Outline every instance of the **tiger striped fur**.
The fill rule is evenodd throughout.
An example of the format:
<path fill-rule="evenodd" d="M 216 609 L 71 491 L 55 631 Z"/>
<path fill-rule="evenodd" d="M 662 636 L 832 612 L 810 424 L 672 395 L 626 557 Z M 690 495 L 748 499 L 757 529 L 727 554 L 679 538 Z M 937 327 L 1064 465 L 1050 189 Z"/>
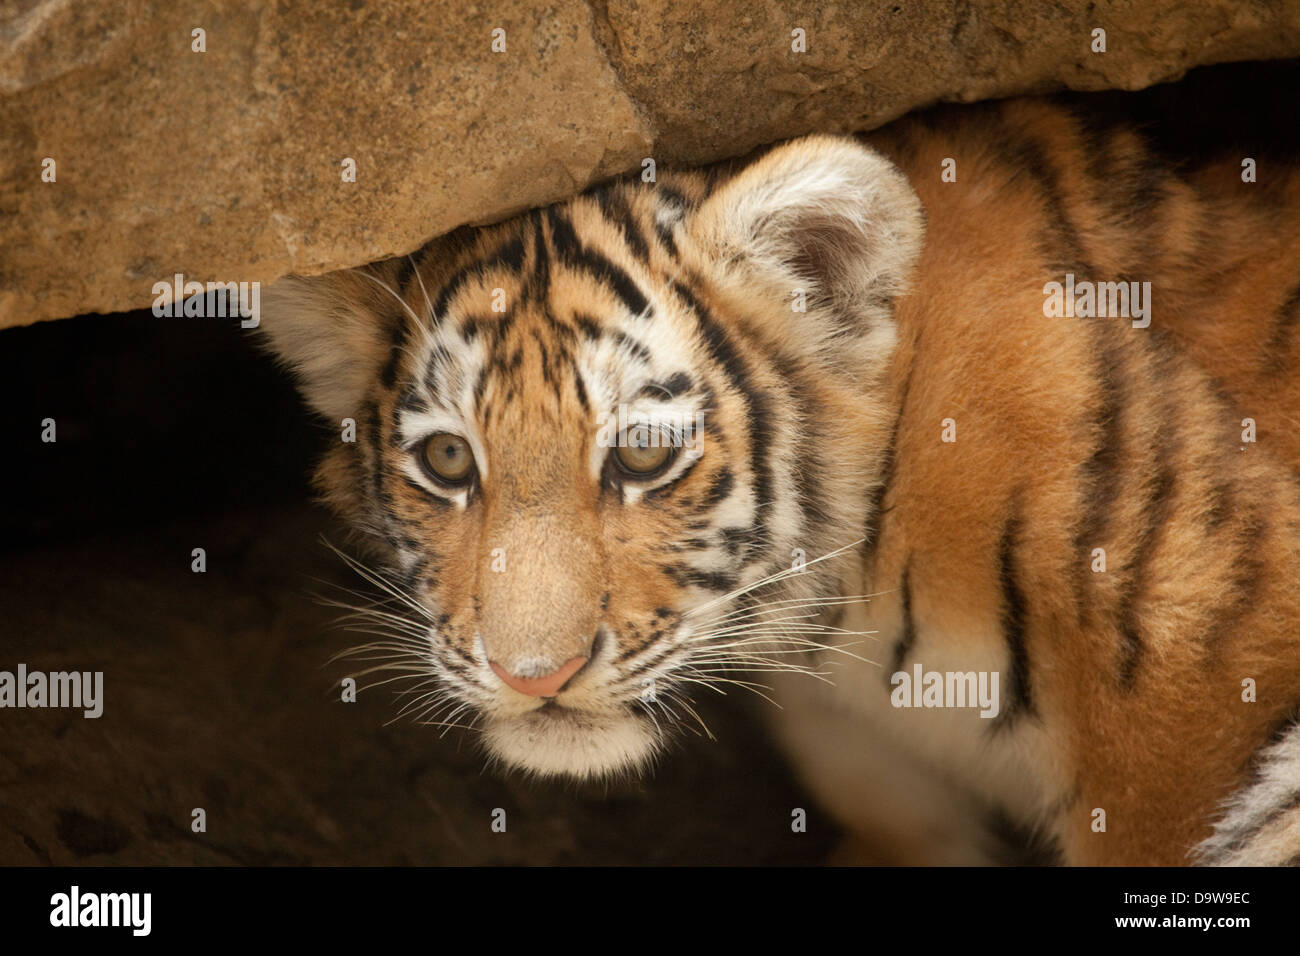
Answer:
<path fill-rule="evenodd" d="M 909 118 L 859 140 L 814 135 L 708 170 L 621 180 L 501 224 L 460 231 L 368 270 L 282 281 L 265 296 L 263 326 L 271 347 L 297 371 L 309 403 L 329 420 L 355 419 L 359 441 L 330 450 L 317 476 L 325 498 L 378 546 L 391 603 L 370 618 L 395 623 L 394 639 L 375 647 L 435 686 L 424 714 L 448 722 L 466 714 L 492 756 L 524 771 L 585 777 L 635 770 L 654 758 L 698 691 L 727 679 L 770 683 L 784 709 L 770 711 L 774 729 L 808 787 L 884 861 L 979 862 L 992 858 L 986 822 L 995 816 L 1045 847 L 1046 858 L 1075 864 L 1300 863 L 1300 563 L 1300 376 L 1295 375 L 1300 294 L 1300 172 L 1273 168 L 1243 184 L 1239 157 L 1183 169 L 1160 162 L 1133 129 L 1105 126 L 1049 101 L 1023 100 Z M 927 671 L 999 673 L 999 712 L 892 707 L 893 675 L 920 665 Z M 1150 282 L 1151 323 L 1044 315 L 1045 285 L 1070 275 L 1098 282 Z M 620 472 L 596 435 L 616 408 L 678 441 L 667 470 L 645 480 Z M 472 481 L 446 487 L 418 461 L 429 435 L 456 435 L 473 454 Z M 569 661 L 576 670 L 552 693 L 532 692 Z M 667 420 L 703 425 L 689 445 Z M 1257 442 L 1243 441 L 1245 418 L 1256 422 Z"/>

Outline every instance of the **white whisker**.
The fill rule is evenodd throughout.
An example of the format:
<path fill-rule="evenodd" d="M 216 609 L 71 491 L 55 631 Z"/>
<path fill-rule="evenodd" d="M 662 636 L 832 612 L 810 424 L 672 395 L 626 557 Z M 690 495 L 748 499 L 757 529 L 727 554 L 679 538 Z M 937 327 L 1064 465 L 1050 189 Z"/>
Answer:
<path fill-rule="evenodd" d="M 787 568 L 700 605 L 688 611 L 686 617 L 696 616 L 702 612 L 721 603 L 733 600 L 756 589 L 780 582 L 791 577 L 807 573 L 808 568 L 839 556 L 851 551 L 865 542 L 866 538 L 861 538 L 856 541 L 796 567 Z"/>
<path fill-rule="evenodd" d="M 369 279 L 388 292 L 403 308 L 416 324 L 417 326 L 422 325 L 418 317 L 401 296 L 386 283 L 363 269 L 353 269 L 347 270 L 360 275 Z"/>

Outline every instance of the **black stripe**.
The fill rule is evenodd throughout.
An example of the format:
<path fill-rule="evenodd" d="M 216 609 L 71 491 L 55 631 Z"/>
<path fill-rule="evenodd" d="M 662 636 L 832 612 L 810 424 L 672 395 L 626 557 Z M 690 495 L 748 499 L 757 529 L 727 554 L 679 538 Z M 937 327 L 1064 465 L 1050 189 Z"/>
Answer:
<path fill-rule="evenodd" d="M 736 589 L 737 581 L 734 575 L 726 572 L 710 572 L 702 571 L 683 565 L 669 565 L 664 568 L 665 572 L 678 584 L 682 586 L 696 586 L 713 592 L 726 593 Z"/>
<path fill-rule="evenodd" d="M 1169 198 L 1168 183 L 1171 177 L 1168 172 L 1157 160 L 1144 150 L 1140 155 L 1128 157 L 1138 168 L 1132 179 L 1132 189 L 1120 200 L 1146 236 L 1156 236 L 1160 221 L 1160 211 Z M 1148 248 L 1154 249 L 1159 247 L 1154 244 Z"/>
<path fill-rule="evenodd" d="M 587 391 L 580 372 L 576 364 L 571 364 L 572 372 L 572 376 L 577 397 L 584 412 L 589 412 L 591 409 Z"/>
<path fill-rule="evenodd" d="M 1085 257 L 1079 239 L 1078 231 L 1066 209 L 1057 171 L 1049 161 L 1046 151 L 1023 129 L 1017 128 L 1001 117 L 993 135 L 1000 140 L 999 148 L 1012 172 L 1006 184 L 1013 187 L 1023 174 L 1032 179 L 1046 207 L 1047 217 L 1046 235 L 1049 241 L 1042 251 L 1046 259 L 1053 264 L 1053 271 L 1092 275 L 1095 271 Z"/>
<path fill-rule="evenodd" d="M 469 653 L 450 641 L 446 641 L 445 645 L 473 668 L 477 668 L 478 663 L 474 657 Z M 464 672 L 470 668 L 453 668 Z M 450 665 L 452 662 L 442 661 L 445 664 Z"/>
<path fill-rule="evenodd" d="M 597 251 L 584 247 L 578 238 L 569 219 L 555 208 L 547 209 L 546 214 L 551 233 L 551 240 L 558 258 L 567 266 L 584 272 L 610 288 L 628 311 L 639 317 L 649 317 L 652 313 L 648 299 L 628 274 L 621 268 Z"/>
<path fill-rule="evenodd" d="M 415 272 L 415 265 L 412 256 L 405 256 L 398 260 L 398 267 L 394 278 L 393 287 L 399 294 L 403 294 L 405 287 Z"/>
<path fill-rule="evenodd" d="M 656 190 L 660 208 L 666 208 L 675 215 L 683 215 L 693 205 L 682 192 L 673 187 L 665 185 L 659 185 Z"/>
<path fill-rule="evenodd" d="M 443 398 L 440 382 L 437 377 L 438 372 L 447 368 L 452 361 L 450 352 L 442 345 L 438 345 L 433 349 L 425 369 L 423 377 L 424 386 L 434 402 L 442 404 Z"/>
<path fill-rule="evenodd" d="M 763 528 L 720 528 L 718 533 L 722 540 L 723 548 L 734 557 L 741 557 L 741 553 L 749 554 L 758 549 L 763 543 Z"/>
<path fill-rule="evenodd" d="M 629 352 L 639 361 L 645 364 L 650 364 L 652 356 L 648 348 L 638 341 L 619 330 L 614 330 L 612 336 L 618 345 Z"/>
<path fill-rule="evenodd" d="M 1289 367 L 1288 360 L 1291 350 L 1291 338 L 1293 330 L 1300 321 L 1300 283 L 1289 292 L 1278 311 L 1278 319 L 1269 340 L 1264 347 L 1265 357 L 1269 371 L 1275 374 L 1287 371 Z"/>
<path fill-rule="evenodd" d="M 695 385 L 688 374 L 679 371 L 663 381 L 652 382 L 644 387 L 639 394 L 640 397 L 661 398 L 673 399 L 692 390 Z"/>
<path fill-rule="evenodd" d="M 1092 418 L 1092 427 L 1096 434 L 1093 452 L 1080 467 L 1081 513 L 1073 539 L 1074 552 L 1078 556 L 1076 601 L 1081 622 L 1087 618 L 1091 604 L 1086 589 L 1092 578 L 1090 555 L 1092 548 L 1106 548 L 1112 508 L 1119 497 L 1123 461 L 1124 411 L 1128 397 L 1128 386 L 1124 370 L 1124 353 L 1116 339 L 1115 329 L 1103 323 L 1094 323 L 1092 327 L 1096 362 L 1094 376 L 1098 389 L 1100 402 Z"/>
<path fill-rule="evenodd" d="M 447 305 L 451 299 L 470 276 L 476 274 L 478 267 L 477 263 L 465 267 L 456 272 L 440 289 L 433 307 L 433 320 L 435 324 L 441 322 L 445 315 Z"/>
<path fill-rule="evenodd" d="M 888 444 L 884 450 L 880 481 L 872 493 L 868 506 L 864 534 L 866 540 L 863 551 L 865 566 L 870 569 L 877 554 L 883 527 L 884 501 L 893 480 L 897 457 L 897 445 L 901 421 L 906 409 L 912 372 L 910 368 L 902 385 L 902 394 L 890 433 Z M 913 350 L 913 357 L 917 354 L 918 341 Z"/>
<path fill-rule="evenodd" d="M 400 365 L 410 333 L 407 323 L 407 312 L 405 308 L 400 308 L 388 314 L 386 321 L 389 331 L 389 353 L 380 372 L 381 381 L 384 387 L 390 389 L 395 387 Z M 391 287 L 399 297 L 404 297 L 404 287 L 414 269 L 409 261 L 404 259 L 399 262 L 396 281 Z"/>
<path fill-rule="evenodd" d="M 643 262 L 649 262 L 649 247 L 633 215 L 630 206 L 620 187 L 616 186 L 596 190 L 592 194 L 605 218 L 616 225 L 621 231 L 628 246 L 634 257 Z"/>
<path fill-rule="evenodd" d="M 486 324 L 486 320 L 480 316 L 468 316 L 459 323 L 458 328 L 459 335 L 468 342 L 474 341 Z"/>
<path fill-rule="evenodd" d="M 1180 387 L 1174 353 L 1167 347 L 1156 348 L 1149 336 L 1139 340 L 1144 344 L 1144 353 L 1150 362 L 1149 373 L 1155 381 L 1168 383 L 1151 387 L 1149 391 L 1162 396 L 1160 420 L 1148 440 L 1154 443 L 1153 471 L 1143 483 L 1145 498 L 1142 511 L 1142 523 L 1133 552 L 1123 570 L 1124 579 L 1117 612 L 1119 639 L 1118 681 L 1122 689 L 1133 690 L 1138 667 L 1145 652 L 1141 630 L 1139 607 L 1151 574 L 1149 570 L 1166 525 L 1173 511 L 1173 501 L 1178 482 L 1176 460 L 1181 447 L 1180 404 L 1175 397 L 1185 395 L 1186 387 Z"/>
<path fill-rule="evenodd" d="M 445 317 L 447 307 L 451 299 L 471 276 L 480 275 L 490 269 L 503 265 L 517 273 L 522 266 L 524 254 L 524 245 L 521 237 L 515 236 L 506 241 L 492 253 L 483 259 L 471 262 L 461 267 L 440 289 L 433 307 L 435 324 L 442 321 Z"/>
<path fill-rule="evenodd" d="M 1027 642 L 1027 603 L 1018 575 L 1015 559 L 1021 522 L 1017 497 L 1012 501 L 1011 510 L 1003 529 L 998 546 L 998 576 L 1002 599 L 1001 624 L 1009 658 L 1007 681 L 1007 699 L 995 721 L 995 728 L 999 730 L 1009 725 L 1023 713 L 1034 714 L 1035 710 L 1030 681 L 1030 663 Z"/>
<path fill-rule="evenodd" d="M 408 477 L 403 474 L 402 479 L 406 485 L 420 494 L 421 498 L 430 503 L 437 505 L 441 509 L 451 508 L 453 503 L 436 495 L 424 486 Z"/>
<path fill-rule="evenodd" d="M 655 667 L 678 650 L 675 644 L 666 641 L 658 650 L 625 674 L 620 686 L 628 686 L 634 683 L 636 678 L 647 671 Z M 618 659 L 618 663 L 623 663 L 631 657 L 653 645 L 654 641 L 644 641 L 634 646 L 626 640 L 626 635 L 620 634 L 620 647 L 622 651 Z"/>
<path fill-rule="evenodd" d="M 542 213 L 535 209 L 529 216 L 533 226 L 533 251 L 532 274 L 527 284 L 525 295 L 544 302 L 549 291 L 550 277 L 550 254 L 545 241 L 542 223 Z"/>
<path fill-rule="evenodd" d="M 394 536 L 391 528 L 393 511 L 392 497 L 384 482 L 384 465 L 382 451 L 382 435 L 381 418 L 377 403 L 371 401 L 366 410 L 366 439 L 370 452 L 370 463 L 371 497 L 379 518 L 380 531 L 391 546 L 396 549 L 399 543 Z"/>
<path fill-rule="evenodd" d="M 1121 595 L 1117 621 L 1119 632 L 1119 658 L 1117 673 L 1120 686 L 1131 691 L 1135 685 L 1137 668 L 1145 652 L 1138 608 L 1149 573 L 1148 569 L 1161 532 L 1171 512 L 1171 501 L 1176 482 L 1176 475 L 1169 461 L 1170 454 L 1165 443 L 1156 446 L 1159 461 L 1157 473 L 1149 483 L 1142 530 L 1133 557 L 1126 563 L 1124 589 Z"/>
<path fill-rule="evenodd" d="M 1111 227 L 1132 232 L 1135 226 L 1150 240 L 1166 238 L 1156 235 L 1159 219 L 1158 213 L 1169 197 L 1168 185 L 1171 178 L 1167 162 L 1152 152 L 1144 136 L 1138 128 L 1126 122 L 1122 123 L 1100 111 L 1066 108 L 1075 129 L 1093 187 L 1090 194 Z M 1157 251 L 1164 242 L 1149 242 L 1141 251 Z M 1150 271 L 1145 265 L 1139 271 Z"/>
<path fill-rule="evenodd" d="M 536 344 L 540 362 L 543 381 L 552 389 L 558 401 L 559 395 L 559 383 L 552 365 L 551 354 L 544 339 L 536 329 L 531 329 L 530 333 Z"/>
<path fill-rule="evenodd" d="M 699 197 L 700 201 L 707 200 L 714 192 L 721 183 L 727 181 L 735 174 L 735 170 L 728 164 L 724 163 L 710 167 L 704 172 L 704 184 Z M 693 208 L 699 204 L 692 202 L 689 207 Z M 767 148 L 776 148 L 774 144 Z"/>
<path fill-rule="evenodd" d="M 714 509 L 731 494 L 734 487 L 734 475 L 730 468 L 724 466 L 713 477 L 709 487 L 704 494 L 698 511 L 702 513 Z"/>
<path fill-rule="evenodd" d="M 656 220 L 654 227 L 656 235 L 667 252 L 670 257 L 676 259 L 679 255 L 672 228 Z"/>
<path fill-rule="evenodd" d="M 772 488 L 772 476 L 767 454 L 772 433 L 768 400 L 753 386 L 748 364 L 738 352 L 725 331 L 711 316 L 706 308 L 683 283 L 675 280 L 671 283 L 675 292 L 694 313 L 705 346 L 712 360 L 723 368 L 734 388 L 745 401 L 749 410 L 750 468 L 755 484 L 756 507 L 754 525 L 763 526 L 771 504 Z"/>
<path fill-rule="evenodd" d="M 1163 212 L 1171 198 L 1170 184 L 1176 179 L 1168 161 L 1152 152 L 1142 131 L 1129 124 L 1106 123 L 1084 111 L 1069 110 L 1086 160 L 1092 184 L 1090 194 L 1093 204 L 1103 215 L 1103 221 L 1110 229 L 1124 233 L 1135 242 L 1134 249 L 1140 260 L 1130 263 L 1133 272 L 1146 275 L 1155 271 L 1153 259 L 1171 252 Z M 1131 275 L 1125 274 L 1115 276 L 1115 281 L 1131 282 Z M 1122 148 L 1119 142 L 1121 134 L 1125 138 Z"/>
<path fill-rule="evenodd" d="M 664 223 L 658 215 L 654 216 L 654 230 L 657 237 L 669 255 L 675 259 L 679 254 L 674 235 L 674 228 L 688 207 L 687 201 L 681 193 L 670 187 L 660 186 L 657 191 L 659 201 L 658 208 L 669 208 L 673 215 L 673 221 Z"/>
<path fill-rule="evenodd" d="M 992 852 L 994 860 L 1000 866 L 1052 866 L 1063 865 L 1065 859 L 1063 850 L 1057 837 L 1049 832 L 1040 824 L 1029 823 L 1013 818 L 1005 807 L 996 804 L 988 810 L 985 820 L 987 829 L 994 842 Z"/>
<path fill-rule="evenodd" d="M 393 404 L 390 413 L 390 433 L 388 437 L 388 442 L 391 447 L 402 448 L 401 418 L 403 410 L 402 402 L 400 400 Z"/>
<path fill-rule="evenodd" d="M 543 309 L 543 317 L 547 324 L 555 333 L 562 347 L 570 345 L 576 340 L 576 330 L 566 322 L 558 318 L 548 306 Z"/>
<path fill-rule="evenodd" d="M 913 615 L 910 579 L 910 568 L 911 560 L 910 555 L 904 565 L 900 587 L 902 616 L 902 628 L 900 637 L 894 647 L 892 666 L 885 676 L 887 686 L 893 687 L 892 676 L 903 669 L 907 657 L 915 643 L 916 637 Z"/>
<path fill-rule="evenodd" d="M 751 526 L 744 528 L 720 528 L 721 543 L 731 555 L 739 556 L 742 551 L 746 554 L 752 553 L 758 550 L 765 540 L 763 529 Z"/>
<path fill-rule="evenodd" d="M 1221 478 L 1213 483 L 1207 495 L 1209 506 L 1206 512 L 1206 520 L 1209 530 L 1218 531 L 1233 513 L 1235 493 L 1233 484 L 1230 480 Z"/>
<path fill-rule="evenodd" d="M 505 265 L 510 271 L 518 273 L 522 268 L 525 254 L 525 249 L 522 237 L 516 235 L 503 244 L 488 260 L 488 266 Z"/>
<path fill-rule="evenodd" d="M 684 468 L 671 480 L 661 485 L 646 490 L 642 496 L 650 499 L 668 496 L 694 471 L 694 461 L 691 464 Z"/>
<path fill-rule="evenodd" d="M 1076 125 L 1089 177 L 1095 182 L 1104 186 L 1114 180 L 1119 173 L 1115 151 L 1115 135 L 1118 128 L 1113 120 L 1100 111 L 1074 108 L 1061 104 Z"/>
<path fill-rule="evenodd" d="M 490 334 L 494 346 L 500 345 L 512 329 L 517 317 L 517 311 L 512 307 L 503 313 L 499 313 L 495 316 L 486 316 L 480 320 L 480 326 Z"/>
<path fill-rule="evenodd" d="M 405 323 L 400 316 L 393 320 L 393 326 L 394 330 L 388 356 L 381 370 L 381 382 L 385 389 L 391 389 L 396 386 L 399 367 L 405 352 L 404 345 L 406 337 Z"/>
<path fill-rule="evenodd" d="M 365 407 L 366 421 L 365 437 L 370 454 L 368 462 L 372 475 L 374 495 L 377 499 L 382 486 L 382 480 L 377 477 L 382 465 L 382 453 L 381 449 L 382 433 L 378 405 L 372 401 Z"/>
<path fill-rule="evenodd" d="M 826 462 L 824 456 L 815 454 L 796 454 L 790 462 L 791 475 L 794 484 L 795 500 L 799 508 L 801 520 L 800 535 L 828 520 L 824 506 L 822 488 Z M 794 361 L 777 354 L 768 367 L 783 380 L 785 393 L 797 401 L 802 444 L 808 448 L 822 448 L 824 444 L 824 430 L 820 423 L 824 416 L 823 409 L 815 405 L 815 389 L 794 380 L 789 370 L 797 366 Z"/>
<path fill-rule="evenodd" d="M 1137 556 L 1126 568 L 1127 580 L 1118 615 L 1119 645 L 1118 679 L 1122 689 L 1131 690 L 1135 687 L 1137 668 L 1145 652 L 1138 610 L 1139 599 L 1143 590 L 1140 583 L 1150 562 L 1150 555 L 1160 522 L 1164 520 L 1168 508 L 1155 503 L 1168 497 L 1174 485 L 1174 475 L 1169 471 L 1162 471 L 1156 478 L 1150 498 L 1153 503 L 1149 510 L 1146 526 L 1138 545 Z"/>
<path fill-rule="evenodd" d="M 1269 526 L 1266 518 L 1255 511 L 1242 517 L 1239 535 L 1240 548 L 1231 564 L 1233 581 L 1231 590 L 1215 611 L 1205 628 L 1201 642 L 1205 652 L 1204 666 L 1215 666 L 1221 658 L 1222 642 L 1244 623 L 1253 610 L 1261 582 L 1268 569 L 1267 561 L 1263 555 L 1262 542 L 1267 535 Z"/>
<path fill-rule="evenodd" d="M 603 333 L 601 326 L 595 319 L 588 315 L 581 313 L 575 313 L 573 319 L 579 330 L 587 339 L 594 341 L 600 339 Z"/>

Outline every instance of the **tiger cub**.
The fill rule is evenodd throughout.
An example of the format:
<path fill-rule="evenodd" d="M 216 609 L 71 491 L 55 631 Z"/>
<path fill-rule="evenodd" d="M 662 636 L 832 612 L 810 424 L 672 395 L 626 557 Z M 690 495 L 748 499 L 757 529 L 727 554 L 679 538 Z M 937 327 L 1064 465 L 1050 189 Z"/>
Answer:
<path fill-rule="evenodd" d="M 806 786 L 883 862 L 977 862 L 995 858 L 989 820 L 1033 838 L 1048 859 L 1073 864 L 1300 863 L 1300 376 L 1300 172 L 1272 167 L 1243 182 L 1242 157 L 1177 170 L 1158 162 L 1135 131 L 1102 125 L 1050 101 L 1020 100 L 901 121 L 862 139 L 810 136 L 713 169 L 617 181 L 494 226 L 457 230 L 410 257 L 316 278 L 289 277 L 267 292 L 262 325 L 271 348 L 296 372 L 309 405 L 331 422 L 354 421 L 357 439 L 332 448 L 317 473 L 322 495 L 378 549 L 362 570 L 389 599 L 356 612 L 391 637 L 369 648 L 435 689 L 417 700 L 427 720 L 470 725 L 494 760 L 532 774 L 596 777 L 643 769 L 693 712 L 695 693 L 739 683 L 775 697 L 772 724 Z"/>

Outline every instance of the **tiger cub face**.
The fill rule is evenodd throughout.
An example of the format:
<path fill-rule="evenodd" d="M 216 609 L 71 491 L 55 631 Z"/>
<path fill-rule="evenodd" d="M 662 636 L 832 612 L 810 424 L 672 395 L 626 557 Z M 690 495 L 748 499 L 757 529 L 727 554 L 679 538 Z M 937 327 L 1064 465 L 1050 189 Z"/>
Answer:
<path fill-rule="evenodd" d="M 264 297 L 262 325 L 271 347 L 296 371 L 309 404 L 337 426 L 352 418 L 358 439 L 330 450 L 317 477 L 326 499 L 379 547 L 381 562 L 365 572 L 392 600 L 359 613 L 388 637 L 372 647 L 421 686 L 418 714 L 473 726 L 493 757 L 536 774 L 593 777 L 633 769 L 647 762 L 690 709 L 690 696 L 740 667 L 799 666 L 787 653 L 816 643 L 818 602 L 839 595 L 842 567 L 816 558 L 860 540 L 889 439 L 891 413 L 883 386 L 895 340 L 891 301 L 903 290 L 923 237 L 920 206 L 904 177 L 885 160 L 852 140 L 815 136 L 783 145 L 738 171 L 663 175 L 658 183 L 623 181 L 501 224 L 454 233 L 407 259 L 322 277 L 285 279 Z"/>

